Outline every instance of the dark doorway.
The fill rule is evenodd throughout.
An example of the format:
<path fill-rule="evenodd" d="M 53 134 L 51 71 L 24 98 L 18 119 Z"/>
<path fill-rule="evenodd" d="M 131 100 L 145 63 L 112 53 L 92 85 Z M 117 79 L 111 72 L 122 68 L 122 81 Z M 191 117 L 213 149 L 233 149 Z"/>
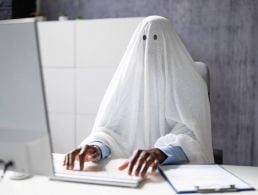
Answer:
<path fill-rule="evenodd" d="M 35 16 L 36 4 L 36 0 L 13 0 L 12 3 L 12 18 L 22 18 L 33 17 Z"/>

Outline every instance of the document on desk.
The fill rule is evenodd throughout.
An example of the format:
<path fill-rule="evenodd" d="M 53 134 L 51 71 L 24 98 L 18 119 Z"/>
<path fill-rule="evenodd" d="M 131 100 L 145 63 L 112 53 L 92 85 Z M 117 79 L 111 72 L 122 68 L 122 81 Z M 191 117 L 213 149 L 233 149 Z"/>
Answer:
<path fill-rule="evenodd" d="M 214 192 L 232 192 L 248 190 L 256 190 L 245 182 L 222 167 L 218 165 L 173 165 L 169 166 L 163 166 L 158 168 L 161 174 L 165 179 L 177 193 L 195 193 L 199 192 L 203 193 Z"/>

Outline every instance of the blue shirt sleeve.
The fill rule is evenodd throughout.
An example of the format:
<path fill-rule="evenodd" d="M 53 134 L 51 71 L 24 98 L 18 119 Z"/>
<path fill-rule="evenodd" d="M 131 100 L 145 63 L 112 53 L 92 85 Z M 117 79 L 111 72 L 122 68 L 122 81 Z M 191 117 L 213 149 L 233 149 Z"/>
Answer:
<path fill-rule="evenodd" d="M 168 145 L 168 146 L 159 147 L 160 150 L 165 153 L 167 157 L 161 164 L 162 165 L 166 165 L 179 164 L 188 163 L 189 161 L 185 153 L 181 147 L 179 146 Z"/>
<path fill-rule="evenodd" d="M 111 151 L 109 147 L 105 144 L 103 142 L 97 141 L 93 141 L 95 142 L 92 142 L 88 145 L 95 145 L 99 147 L 101 151 L 101 159 L 103 159 L 107 158 L 111 155 Z"/>
<path fill-rule="evenodd" d="M 159 147 L 160 150 L 166 154 L 167 158 L 160 164 L 165 165 L 179 164 L 188 163 L 189 161 L 186 155 L 181 147 L 179 146 L 168 145 L 168 146 Z M 96 145 L 100 148 L 101 152 L 101 159 L 103 159 L 107 158 L 111 155 L 111 151 L 109 147 L 105 144 L 104 143 L 99 141 L 94 141 L 96 142 L 91 142 L 90 145 Z"/>

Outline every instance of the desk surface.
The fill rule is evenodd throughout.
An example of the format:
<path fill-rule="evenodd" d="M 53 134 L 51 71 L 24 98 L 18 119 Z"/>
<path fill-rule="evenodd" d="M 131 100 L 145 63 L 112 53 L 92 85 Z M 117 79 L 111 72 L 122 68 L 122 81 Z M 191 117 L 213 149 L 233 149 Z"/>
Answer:
<path fill-rule="evenodd" d="M 49 180 L 47 177 L 41 176 L 35 176 L 29 179 L 20 181 L 16 181 L 10 180 L 6 177 L 0 184 L 0 194 L 3 195 L 36 195 L 59 194 L 66 195 L 93 194 L 103 195 L 112 194 L 132 195 L 143 194 L 150 195 L 155 194 L 170 195 L 175 193 L 171 188 L 157 172 L 156 174 L 148 177 L 142 184 L 139 188 L 126 188 L 120 187 L 104 186 L 89 184 L 73 183 L 69 182 L 53 181 Z M 224 165 L 225 168 L 241 178 L 248 183 L 257 189 L 258 189 L 258 167 L 238 166 Z M 111 162 L 105 167 L 107 170 L 116 168 L 124 160 L 118 160 Z M 248 191 L 246 192 L 236 192 L 239 194 L 258 194 L 258 191 Z M 226 194 L 232 194 L 231 192 Z"/>

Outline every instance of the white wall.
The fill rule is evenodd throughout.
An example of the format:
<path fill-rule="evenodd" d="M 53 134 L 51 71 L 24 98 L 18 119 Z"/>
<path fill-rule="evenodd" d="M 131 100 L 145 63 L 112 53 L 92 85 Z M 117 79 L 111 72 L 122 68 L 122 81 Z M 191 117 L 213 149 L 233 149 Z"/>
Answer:
<path fill-rule="evenodd" d="M 45 83 L 49 117 L 54 149 L 54 152 L 60 152 L 65 153 L 72 149 L 82 141 L 91 131 L 100 102 L 116 68 L 124 52 L 132 34 L 138 24 L 143 18 L 125 18 L 123 19 L 109 19 L 89 20 L 42 22 L 38 23 L 40 47 Z"/>

